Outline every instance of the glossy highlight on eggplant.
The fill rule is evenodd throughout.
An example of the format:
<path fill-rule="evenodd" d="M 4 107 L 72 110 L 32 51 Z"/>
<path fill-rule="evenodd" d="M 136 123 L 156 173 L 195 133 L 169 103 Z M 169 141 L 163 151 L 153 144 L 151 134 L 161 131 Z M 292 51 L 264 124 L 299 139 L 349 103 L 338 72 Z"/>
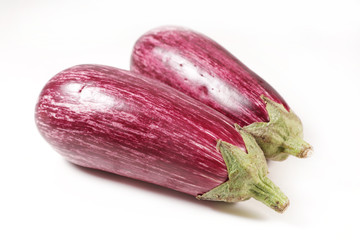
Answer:
<path fill-rule="evenodd" d="M 220 45 L 207 37 L 191 30 L 177 27 L 163 27 L 151 31 L 139 38 L 134 47 L 131 59 L 131 71 L 159 80 L 224 114 L 229 118 L 254 136 L 268 159 L 277 160 L 285 160 L 289 154 L 299 157 L 307 157 L 312 152 L 312 147 L 303 140 L 303 131 L 301 122 L 282 97 L 266 82 L 237 59 Z"/>
<path fill-rule="evenodd" d="M 265 157 L 253 137 L 244 131 L 235 129 L 230 119 L 211 108 L 164 84 L 128 71 L 101 65 L 78 65 L 60 72 L 49 81 L 41 92 L 36 108 L 35 117 L 36 123 L 41 134 L 56 150 L 70 162 L 82 166 L 106 171 L 159 185 L 195 196 L 199 199 L 231 202 L 244 200 L 253 197 L 279 212 L 283 212 L 289 204 L 287 197 L 266 177 L 267 169 Z"/>

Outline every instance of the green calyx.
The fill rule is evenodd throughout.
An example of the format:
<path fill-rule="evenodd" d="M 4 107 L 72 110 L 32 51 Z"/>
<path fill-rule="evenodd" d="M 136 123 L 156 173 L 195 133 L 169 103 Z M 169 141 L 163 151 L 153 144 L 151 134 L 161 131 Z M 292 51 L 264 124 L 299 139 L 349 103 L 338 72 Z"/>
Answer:
<path fill-rule="evenodd" d="M 262 151 L 255 140 L 251 135 L 240 129 L 238 129 L 246 145 L 247 153 L 238 147 L 224 141 L 218 140 L 217 148 L 220 152 L 226 164 L 228 172 L 228 181 L 201 195 L 198 195 L 197 198 L 203 200 L 234 202 L 246 200 L 252 197 L 264 203 L 264 204 L 281 213 L 286 209 L 289 204 L 289 200 L 273 182 L 265 176 L 268 172 L 266 160 Z"/>
<path fill-rule="evenodd" d="M 266 108 L 268 112 L 270 120 L 269 122 L 257 122 L 244 127 L 242 129 L 254 136 L 261 149 L 262 149 L 266 158 L 272 160 L 281 161 L 286 159 L 290 155 L 302 158 L 310 156 L 312 152 L 312 148 L 311 145 L 303 140 L 303 128 L 300 120 L 292 110 L 289 112 L 285 109 L 283 105 L 275 102 L 266 97 L 262 96 L 261 97 L 266 104 Z M 239 130 L 239 125 L 235 127 Z"/>

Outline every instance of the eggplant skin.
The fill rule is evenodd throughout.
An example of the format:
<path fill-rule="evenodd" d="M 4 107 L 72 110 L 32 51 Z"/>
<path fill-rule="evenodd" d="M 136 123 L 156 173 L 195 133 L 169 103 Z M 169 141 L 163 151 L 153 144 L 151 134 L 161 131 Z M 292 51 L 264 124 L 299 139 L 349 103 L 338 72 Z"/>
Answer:
<path fill-rule="evenodd" d="M 288 111 L 289 107 L 283 98 L 266 82 L 242 63 L 230 53 L 216 42 L 201 34 L 188 29 L 175 27 L 162 27 L 149 32 L 141 37 L 135 44 L 131 60 L 131 71 L 137 72 L 143 75 L 157 79 L 165 83 L 210 106 L 228 117 L 241 126 L 245 126 L 257 122 L 266 122 L 270 120 L 266 109 L 266 103 L 260 98 L 261 94 L 278 103 L 283 104 Z"/>
<path fill-rule="evenodd" d="M 54 76 L 43 89 L 36 104 L 35 119 L 38 128 L 43 137 L 63 156 L 72 163 L 91 168 L 98 169 L 156 184 L 195 196 L 204 193 L 225 182 L 228 177 L 227 167 L 221 155 L 216 149 L 217 140 L 221 139 L 246 151 L 243 139 L 234 128 L 232 121 L 213 109 L 166 85 L 131 72 L 107 66 L 97 65 L 78 65 L 65 70 Z"/>

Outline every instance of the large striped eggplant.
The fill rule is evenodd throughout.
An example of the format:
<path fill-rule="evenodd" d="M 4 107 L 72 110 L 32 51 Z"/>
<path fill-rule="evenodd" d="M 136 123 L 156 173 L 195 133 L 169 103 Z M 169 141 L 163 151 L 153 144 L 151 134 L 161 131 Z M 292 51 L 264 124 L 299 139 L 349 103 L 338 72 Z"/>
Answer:
<path fill-rule="evenodd" d="M 173 27 L 157 28 L 142 36 L 135 44 L 131 59 L 131 71 L 159 80 L 208 105 L 230 118 L 233 122 L 240 125 L 245 130 L 253 135 L 264 152 L 266 158 L 274 160 L 285 160 L 289 154 L 299 157 L 305 157 L 311 154 L 312 148 L 308 143 L 303 140 L 303 130 L 301 122 L 281 96 L 267 83 L 217 43 L 203 35 L 187 29 Z"/>
<path fill-rule="evenodd" d="M 195 196 L 199 199 L 232 202 L 245 200 L 251 197 L 261 201 L 278 212 L 282 212 L 288 204 L 288 198 L 266 177 L 267 169 L 265 157 L 253 137 L 240 129 L 236 131 L 231 120 L 209 107 L 166 85 L 125 70 L 99 65 L 79 65 L 60 72 L 49 81 L 41 92 L 36 108 L 35 120 L 41 134 L 58 152 L 71 162 L 83 166 L 106 171 L 156 184 Z"/>

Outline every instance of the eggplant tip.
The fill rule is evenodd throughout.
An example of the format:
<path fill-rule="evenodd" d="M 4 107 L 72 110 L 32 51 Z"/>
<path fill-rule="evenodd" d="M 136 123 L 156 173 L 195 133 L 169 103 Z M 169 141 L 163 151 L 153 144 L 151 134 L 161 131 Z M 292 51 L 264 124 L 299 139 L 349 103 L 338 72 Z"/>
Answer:
<path fill-rule="evenodd" d="M 310 157 L 313 153 L 313 148 L 311 145 L 310 147 L 304 150 L 301 155 L 302 158 L 306 158 Z"/>
<path fill-rule="evenodd" d="M 280 206 L 282 207 L 275 210 L 280 213 L 284 213 L 287 208 L 289 207 L 290 203 L 290 201 L 288 201 L 282 206 Z"/>

